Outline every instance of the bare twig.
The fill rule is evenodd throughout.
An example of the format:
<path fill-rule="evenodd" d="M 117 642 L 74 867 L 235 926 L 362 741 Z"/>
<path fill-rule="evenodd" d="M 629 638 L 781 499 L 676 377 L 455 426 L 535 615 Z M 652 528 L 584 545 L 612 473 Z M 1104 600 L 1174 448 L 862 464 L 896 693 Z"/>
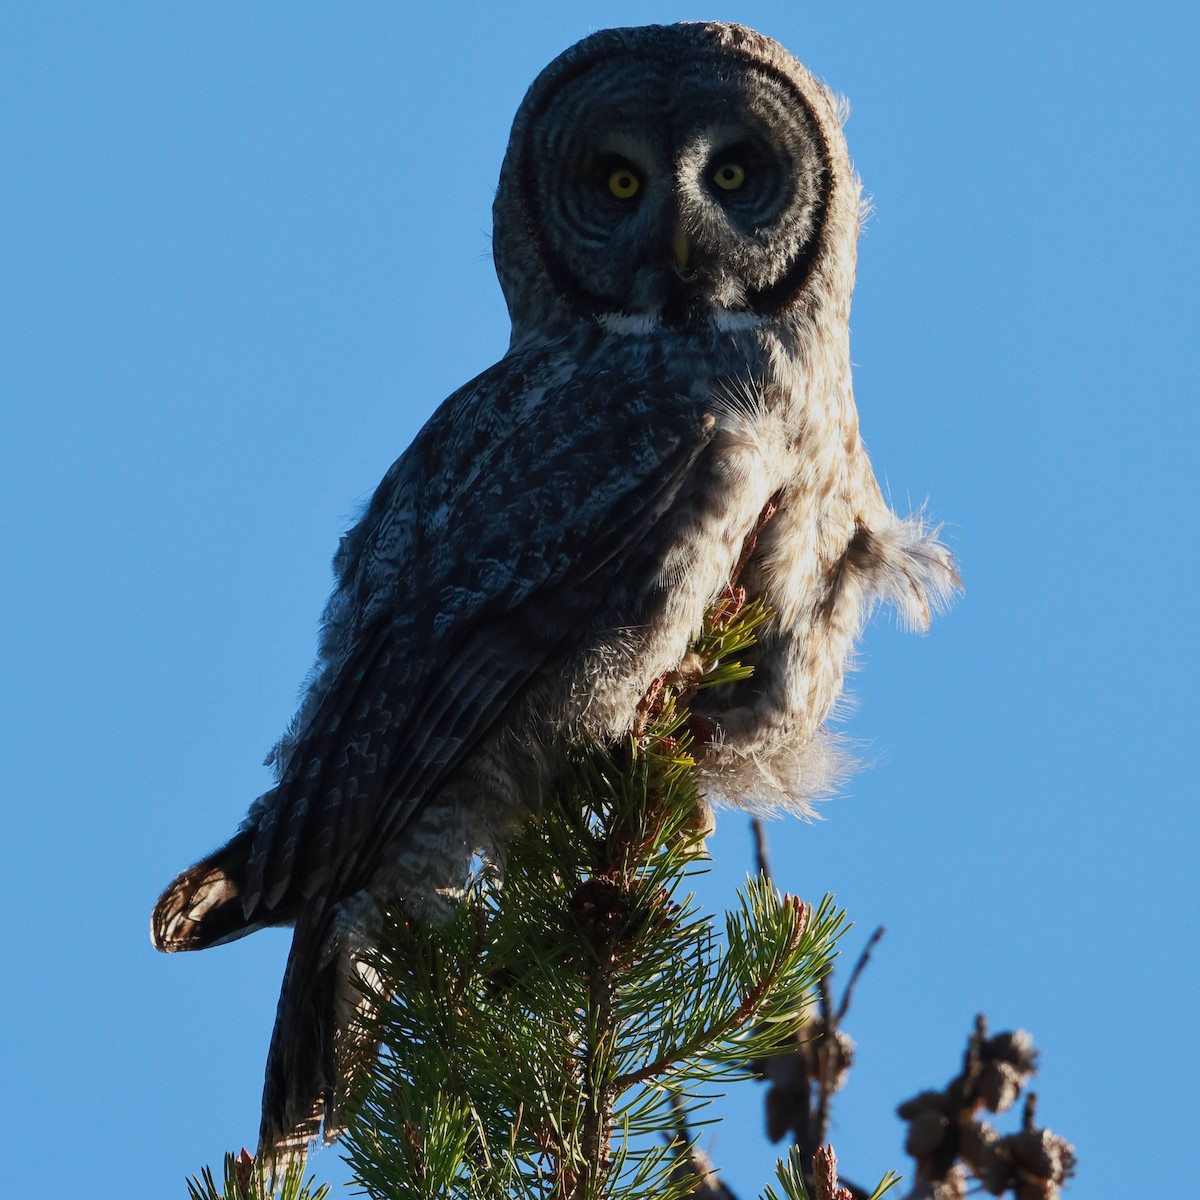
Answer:
<path fill-rule="evenodd" d="M 883 932 L 882 927 L 873 933 L 855 966 L 839 1004 L 834 1001 L 830 979 L 827 975 L 818 981 L 816 1008 L 790 1052 L 753 1064 L 771 1087 L 767 1097 L 768 1136 L 777 1141 L 789 1132 L 800 1153 L 803 1175 L 811 1193 L 818 1185 L 812 1171 L 818 1155 L 823 1153 L 830 1126 L 832 1097 L 843 1085 L 853 1054 L 854 1044 L 839 1027 L 850 1006 L 854 988 Z M 752 827 L 758 871 L 767 881 L 771 879 L 765 827 L 761 819 L 753 818 Z M 839 1185 L 845 1196 L 865 1200 L 870 1194 L 852 1183 L 844 1182 Z"/>
<path fill-rule="evenodd" d="M 691 1195 L 699 1200 L 737 1200 L 736 1196 L 723 1182 L 708 1156 L 698 1145 L 687 1121 L 686 1109 L 681 1098 L 677 1095 L 672 1097 L 672 1107 L 676 1122 L 675 1140 L 684 1146 L 684 1155 L 674 1175 L 675 1179 L 686 1179 L 691 1185 Z"/>
<path fill-rule="evenodd" d="M 879 925 L 868 940 L 857 960 L 845 989 L 835 1017 L 835 1024 L 839 1025 L 848 1013 L 855 987 L 869 962 L 872 951 L 885 934 L 885 927 Z"/>
<path fill-rule="evenodd" d="M 767 852 L 767 842 L 764 821 L 757 816 L 752 819 L 751 825 L 755 846 L 755 855 L 758 873 L 766 882 L 773 882 Z"/>

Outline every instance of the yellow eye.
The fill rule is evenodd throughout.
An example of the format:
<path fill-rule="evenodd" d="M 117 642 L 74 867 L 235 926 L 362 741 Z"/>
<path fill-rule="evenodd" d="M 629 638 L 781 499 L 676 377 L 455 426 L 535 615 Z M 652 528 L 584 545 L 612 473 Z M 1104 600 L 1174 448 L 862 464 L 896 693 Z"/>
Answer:
<path fill-rule="evenodd" d="M 636 173 L 627 167 L 621 167 L 612 171 L 608 179 L 608 187 L 610 192 L 614 197 L 624 200 L 630 199 L 639 191 L 641 182 Z"/>
<path fill-rule="evenodd" d="M 723 164 L 716 169 L 713 178 L 714 183 L 723 190 L 730 191 L 736 190 L 742 186 L 746 177 L 746 170 L 739 164 L 730 162 Z"/>

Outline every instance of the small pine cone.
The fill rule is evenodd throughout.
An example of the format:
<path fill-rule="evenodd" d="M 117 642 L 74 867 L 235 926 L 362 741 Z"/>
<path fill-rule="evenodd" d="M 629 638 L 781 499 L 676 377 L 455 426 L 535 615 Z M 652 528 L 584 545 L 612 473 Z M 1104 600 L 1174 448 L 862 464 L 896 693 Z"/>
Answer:
<path fill-rule="evenodd" d="M 772 1087 L 767 1094 L 765 1104 L 766 1130 L 769 1141 L 775 1143 L 781 1141 L 787 1134 L 795 1129 L 803 1128 L 809 1107 L 807 1089 L 801 1090 L 789 1088 Z"/>
<path fill-rule="evenodd" d="M 688 832 L 696 834 L 702 839 L 706 839 L 712 836 L 716 828 L 716 820 L 713 808 L 702 797 L 698 797 L 686 825 Z"/>
<path fill-rule="evenodd" d="M 992 1126 L 984 1122 L 972 1121 L 963 1127 L 961 1138 L 961 1153 L 964 1160 L 985 1188 L 994 1195 L 1000 1195 L 1016 1184 L 1011 1156 L 1008 1152 L 1006 1141 Z"/>
<path fill-rule="evenodd" d="M 934 1111 L 943 1116 L 948 1102 L 943 1092 L 927 1090 L 900 1104 L 897 1109 L 897 1114 L 902 1120 L 910 1121 L 915 1117 L 926 1112 Z"/>
<path fill-rule="evenodd" d="M 692 1145 L 687 1149 L 686 1154 L 673 1173 L 673 1180 L 687 1183 L 689 1187 L 688 1195 L 696 1200 L 735 1200 L 734 1196 L 721 1180 L 717 1171 L 708 1157 L 698 1146 Z"/>
<path fill-rule="evenodd" d="M 906 1152 L 920 1163 L 926 1160 L 942 1146 L 950 1131 L 950 1122 L 942 1112 L 930 1109 L 919 1113 L 909 1119 L 909 1126 L 905 1144 Z"/>
<path fill-rule="evenodd" d="M 1011 1063 L 1002 1061 L 992 1061 L 983 1066 L 973 1088 L 974 1095 L 993 1113 L 1002 1113 L 1010 1109 L 1019 1097 L 1024 1083 L 1028 1077 L 1024 1075 Z"/>
<path fill-rule="evenodd" d="M 992 1112 L 1001 1113 L 1011 1107 L 1036 1070 L 1037 1053 L 1030 1034 L 1023 1029 L 999 1034 L 984 1041 L 979 1049 L 980 1071 L 972 1090 L 975 1097 Z"/>
<path fill-rule="evenodd" d="M 1023 1029 L 1001 1033 L 991 1038 L 985 1043 L 983 1052 L 985 1057 L 1000 1059 L 1011 1063 L 1023 1074 L 1027 1077 L 1035 1073 L 1038 1053 L 1033 1043 L 1032 1035 Z"/>
<path fill-rule="evenodd" d="M 956 1164 L 942 1179 L 920 1182 L 911 1195 L 920 1200 L 968 1200 L 968 1175 Z"/>
<path fill-rule="evenodd" d="M 774 1089 L 807 1088 L 812 1076 L 811 1064 L 802 1050 L 798 1049 L 757 1060 L 752 1065 Z"/>
<path fill-rule="evenodd" d="M 824 1036 L 814 1045 L 823 1070 L 827 1075 L 830 1092 L 837 1092 L 846 1084 L 849 1071 L 853 1064 L 856 1045 L 849 1036 L 839 1029 L 835 1033 L 833 1039 Z"/>
<path fill-rule="evenodd" d="M 710 718 L 692 712 L 688 717 L 687 728 L 691 738 L 691 751 L 698 756 L 703 756 L 707 748 L 720 743 L 722 735 L 721 729 L 718 723 Z"/>
<path fill-rule="evenodd" d="M 586 938 L 594 947 L 605 947 L 612 945 L 625 929 L 630 917 L 630 902 L 626 891 L 610 878 L 597 876 L 586 880 L 574 891 L 569 904 L 571 915 Z"/>
<path fill-rule="evenodd" d="M 1074 1146 L 1046 1128 L 1022 1131 L 1006 1139 L 1018 1182 L 1018 1200 L 1057 1200 L 1061 1185 L 1074 1174 L 1076 1159 Z"/>

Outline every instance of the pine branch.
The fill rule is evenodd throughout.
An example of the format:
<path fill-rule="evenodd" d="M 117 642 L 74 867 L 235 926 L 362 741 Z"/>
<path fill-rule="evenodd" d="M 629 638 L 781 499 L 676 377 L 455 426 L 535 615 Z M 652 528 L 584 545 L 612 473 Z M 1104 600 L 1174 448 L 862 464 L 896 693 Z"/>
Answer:
<path fill-rule="evenodd" d="M 1027 1093 L 1020 1131 L 1003 1136 L 979 1116 L 985 1110 L 1000 1114 L 1015 1105 L 1036 1069 L 1037 1053 L 1028 1034 L 1020 1031 L 989 1037 L 985 1019 L 980 1015 L 965 1050 L 959 1074 L 940 1091 L 925 1091 L 898 1107 L 899 1115 L 910 1124 L 905 1148 L 916 1160 L 915 1180 L 906 1200 L 964 1200 L 973 1181 L 992 1195 L 1012 1196 L 1015 1200 L 1055 1200 L 1075 1169 L 1074 1149 L 1064 1138 L 1036 1125 L 1036 1095 Z M 817 1009 L 786 1052 L 751 1064 L 768 1088 L 766 1103 L 768 1137 L 777 1141 L 790 1131 L 795 1143 L 784 1172 L 797 1175 L 785 1188 L 793 1200 L 800 1194 L 787 1189 L 808 1187 L 819 1200 L 872 1200 L 864 1189 L 838 1178 L 832 1148 L 825 1146 L 832 1096 L 843 1086 L 855 1048 L 841 1027 L 871 954 L 884 932 L 877 928 L 858 957 L 839 1003 L 834 1005 L 830 976 L 819 979 Z M 760 879 L 770 879 L 765 829 L 757 819 L 751 825 Z M 879 1196 L 899 1178 L 889 1174 L 872 1195 Z"/>
<path fill-rule="evenodd" d="M 691 1119 L 721 1086 L 795 1045 L 819 1006 L 828 1024 L 832 1003 L 821 987 L 846 918 L 828 897 L 814 908 L 775 890 L 765 869 L 765 841 L 760 850 L 760 875 L 749 880 L 724 923 L 724 938 L 685 888 L 707 860 L 703 837 L 710 825 L 690 747 L 711 737 L 687 706 L 700 690 L 746 678 L 752 671 L 742 660 L 767 612 L 734 584 L 711 613 L 691 653 L 646 693 L 632 734 L 621 747 L 594 747 L 569 761 L 536 819 L 506 847 L 503 887 L 493 873 L 480 871 L 442 925 L 413 924 L 400 911 L 389 914 L 376 952 L 355 980 L 369 1003 L 367 1039 L 381 1046 L 343 1145 L 365 1194 L 390 1200 L 683 1200 L 694 1194 L 731 1199 L 687 1132 Z M 210 1173 L 193 1183 L 192 1200 L 266 1200 L 249 1158 L 227 1162 L 225 1195 L 218 1193 Z M 793 1152 L 777 1171 L 786 1200 L 806 1200 L 810 1165 Z M 290 1177 L 281 1181 L 286 1200 L 323 1200 L 326 1194 Z M 844 1200 L 845 1184 L 838 1191 L 817 1200 Z"/>
<path fill-rule="evenodd" d="M 706 811 L 698 791 L 689 700 L 699 689 L 746 677 L 750 669 L 740 662 L 766 612 L 731 589 L 679 670 L 657 682 L 643 702 L 634 735 L 615 751 L 599 746 L 572 761 L 538 819 L 507 849 L 503 887 L 483 872 L 469 884 L 463 903 L 443 926 L 417 928 L 393 915 L 372 966 L 389 984 L 390 993 L 372 995 L 383 1053 L 348 1138 L 348 1156 L 369 1195 L 379 1197 L 544 1197 L 565 1200 L 682 1200 L 694 1187 L 686 1140 L 665 1133 L 710 1097 L 715 1086 L 744 1075 L 748 1059 L 770 1055 L 796 1035 L 846 919 L 828 899 L 813 910 L 758 879 L 749 881 L 720 938 L 685 889 L 689 876 L 703 865 Z"/>
<path fill-rule="evenodd" d="M 1021 1130 L 1004 1136 L 978 1115 L 982 1112 L 1002 1113 L 1013 1107 L 1036 1070 L 1037 1053 L 1029 1034 L 1021 1030 L 989 1036 L 985 1018 L 980 1014 L 965 1051 L 960 1072 L 940 1091 L 925 1091 L 900 1105 L 897 1112 L 909 1125 L 906 1148 L 917 1162 L 916 1181 L 908 1200 L 953 1200 L 966 1193 L 969 1178 L 975 1178 L 990 1194 L 1055 1200 L 1075 1169 L 1074 1147 L 1060 1136 L 1035 1124 L 1036 1094 L 1026 1094 Z"/>

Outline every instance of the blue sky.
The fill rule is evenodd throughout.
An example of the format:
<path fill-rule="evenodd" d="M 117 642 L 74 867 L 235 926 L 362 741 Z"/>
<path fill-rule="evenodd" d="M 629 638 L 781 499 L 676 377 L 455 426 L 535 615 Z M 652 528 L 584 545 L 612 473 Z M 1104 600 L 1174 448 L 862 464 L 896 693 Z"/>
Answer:
<path fill-rule="evenodd" d="M 183 1175 L 254 1138 L 260 1078 L 288 937 L 270 932 L 209 954 L 164 958 L 149 948 L 149 906 L 172 873 L 224 839 L 268 780 L 260 760 L 286 723 L 309 662 L 337 536 L 440 399 L 503 353 L 508 326 L 489 258 L 490 203 L 512 113 L 540 66 L 594 27 L 686 18 L 740 19 L 777 38 L 852 102 L 848 142 L 876 209 L 864 237 L 853 321 L 857 391 L 867 445 L 898 507 L 927 502 L 960 556 L 967 596 L 922 639 L 882 618 L 869 630 L 846 729 L 871 763 L 813 825 L 777 821 L 770 832 L 779 882 L 809 897 L 833 891 L 858 923 L 845 946 L 851 957 L 876 923 L 889 926 L 848 1023 L 860 1053 L 832 1133 L 847 1175 L 864 1182 L 906 1165 L 895 1103 L 951 1076 L 975 1012 L 1032 1031 L 1042 1052 L 1040 1117 L 1079 1147 L 1079 1197 L 1130 1196 L 1134 1177 L 1180 1192 L 1193 1169 L 1197 893 L 1195 537 L 1198 19 L 1191 4 L 732 3 L 701 9 L 654 3 L 358 4 L 10 0 L 0 13 L 0 484 L 5 540 L 3 726 L 6 779 L 0 1021 L 9 1105 L 4 1178 L 14 1195 L 184 1196 Z M 758 1088 L 746 1083 L 707 1146 L 744 1199 L 771 1173 Z M 723 816 L 704 899 L 721 907 L 752 859 L 744 818 Z M 333 1151 L 313 1163 L 324 1177 L 346 1178 Z"/>

